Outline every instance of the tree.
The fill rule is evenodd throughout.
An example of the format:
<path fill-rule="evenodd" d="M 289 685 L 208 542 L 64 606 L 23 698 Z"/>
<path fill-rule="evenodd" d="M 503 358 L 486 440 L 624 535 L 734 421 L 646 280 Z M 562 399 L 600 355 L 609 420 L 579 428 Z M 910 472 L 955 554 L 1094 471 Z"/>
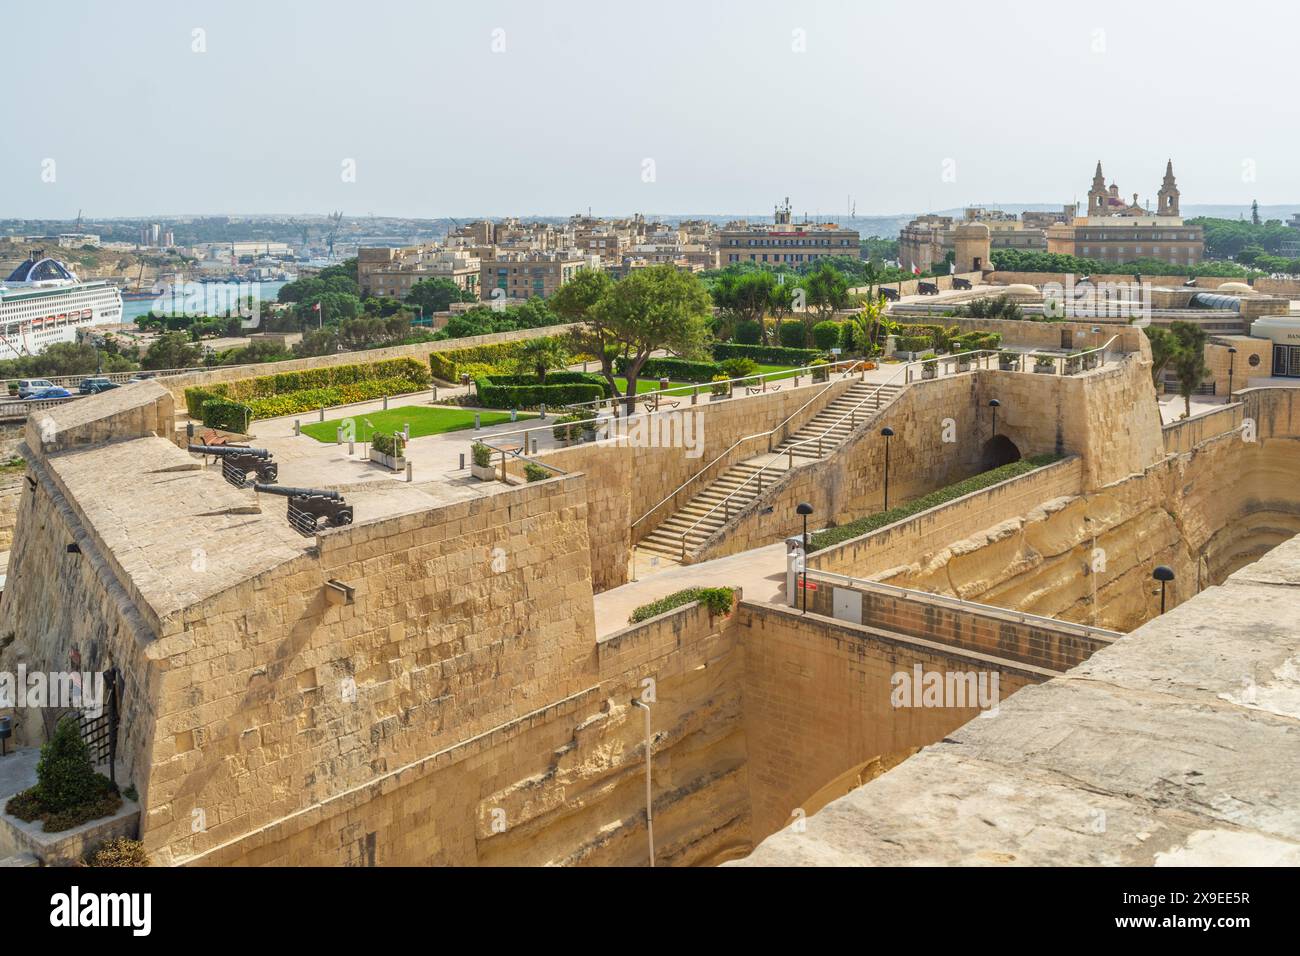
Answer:
<path fill-rule="evenodd" d="M 65 716 L 59 721 L 52 739 L 42 747 L 40 759 L 37 764 L 37 796 L 45 810 L 56 812 L 77 808 L 98 796 L 101 788 L 92 764 L 88 746 L 81 736 L 78 722 L 73 716 Z"/>
<path fill-rule="evenodd" d="M 886 300 L 882 296 L 873 301 L 867 301 L 859 312 L 848 320 L 848 328 L 853 346 L 861 350 L 866 357 L 875 354 L 883 345 L 882 338 L 898 325 L 886 317 Z"/>
<path fill-rule="evenodd" d="M 638 377 L 642 368 L 653 352 L 664 348 L 683 356 L 697 355 L 708 336 L 708 323 L 712 314 L 712 300 L 703 282 L 695 274 L 681 271 L 670 265 L 656 265 L 637 270 L 611 286 L 606 295 L 591 308 L 586 323 L 589 335 L 606 343 L 602 352 L 607 358 L 620 352 L 628 358 L 625 370 L 628 414 L 634 411 Z M 620 394 L 608 362 L 602 361 L 602 370 L 615 396 Z"/>
<path fill-rule="evenodd" d="M 513 361 L 514 367 L 522 374 L 532 374 L 536 376 L 540 384 L 544 384 L 547 372 L 552 370 L 565 368 L 570 362 L 570 355 L 567 349 L 560 341 L 549 337 L 529 340 L 522 345 L 518 354 Z"/>
<path fill-rule="evenodd" d="M 188 334 L 181 332 L 166 332 L 150 345 L 142 360 L 142 367 L 149 370 L 172 369 L 196 367 L 200 364 L 202 356 L 201 347 L 191 343 Z"/>
<path fill-rule="evenodd" d="M 1185 417 L 1190 417 L 1190 397 L 1205 378 L 1209 371 L 1204 358 L 1204 350 L 1208 336 L 1205 330 L 1197 325 L 1182 321 L 1174 321 L 1171 326 L 1171 332 L 1176 345 L 1172 361 L 1179 392 L 1185 403 Z"/>
<path fill-rule="evenodd" d="M 836 310 L 848 305 L 848 283 L 841 271 L 828 264 L 822 264 L 814 271 L 805 276 L 803 283 L 806 305 L 812 309 L 805 312 L 802 318 L 805 330 L 805 345 L 809 346 L 813 344 L 812 328 L 818 323 L 832 320 Z"/>
<path fill-rule="evenodd" d="M 475 301 L 476 296 L 464 290 L 453 280 L 443 277 L 421 280 L 413 285 L 405 300 L 409 306 L 422 308 L 424 315 L 448 311 L 452 303 Z"/>
<path fill-rule="evenodd" d="M 766 344 L 766 329 L 762 325 L 778 283 L 775 275 L 768 270 L 740 272 L 728 272 L 719 277 L 712 290 L 712 295 L 715 303 L 727 319 L 732 329 L 740 323 L 749 321 L 758 322 L 762 331 L 761 341 Z"/>
<path fill-rule="evenodd" d="M 581 269 L 558 289 L 549 301 L 551 310 L 564 322 L 581 324 L 569 334 L 574 350 L 594 356 L 600 361 L 602 375 L 613 384 L 613 362 L 618 353 L 614 330 L 606 325 L 599 307 L 609 297 L 614 284 L 608 273 L 595 269 Z"/>
<path fill-rule="evenodd" d="M 1153 384 L 1159 397 L 1165 370 L 1172 360 L 1177 347 L 1177 343 L 1169 331 L 1161 328 L 1147 327 L 1144 331 L 1149 341 L 1152 353 L 1152 365 L 1151 372 Z"/>

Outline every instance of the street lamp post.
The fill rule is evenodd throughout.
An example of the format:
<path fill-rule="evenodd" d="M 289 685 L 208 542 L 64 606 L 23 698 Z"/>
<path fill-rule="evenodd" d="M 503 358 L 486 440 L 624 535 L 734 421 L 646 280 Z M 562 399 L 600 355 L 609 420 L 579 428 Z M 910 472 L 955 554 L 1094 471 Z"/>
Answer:
<path fill-rule="evenodd" d="M 1234 347 L 1229 347 L 1228 351 L 1230 359 L 1230 364 L 1228 374 L 1228 383 L 1227 402 L 1231 404 L 1233 391 L 1233 380 L 1235 361 L 1235 355 L 1238 350 Z"/>
<path fill-rule="evenodd" d="M 808 517 L 814 510 L 810 503 L 804 502 L 798 505 L 796 511 L 803 519 L 802 548 L 801 587 L 802 593 L 802 613 L 807 614 L 807 592 L 806 569 L 807 555 L 809 546 L 808 525 Z"/>
<path fill-rule="evenodd" d="M 1155 568 L 1153 572 L 1153 578 L 1161 583 L 1161 614 L 1164 615 L 1166 608 L 1166 587 L 1167 583 L 1173 581 L 1175 577 L 1174 571 L 1169 567 L 1164 565 L 1160 565 Z"/>
<path fill-rule="evenodd" d="M 895 435 L 895 431 L 888 425 L 881 429 L 881 434 L 885 440 L 884 478 L 883 482 L 884 490 L 884 498 L 882 510 L 888 511 L 888 491 L 890 456 L 890 439 Z"/>
<path fill-rule="evenodd" d="M 991 438 L 995 438 L 997 433 L 996 430 L 996 422 L 997 410 L 1000 406 L 1000 401 L 995 398 L 989 400 L 988 404 L 992 412 L 992 433 Z"/>

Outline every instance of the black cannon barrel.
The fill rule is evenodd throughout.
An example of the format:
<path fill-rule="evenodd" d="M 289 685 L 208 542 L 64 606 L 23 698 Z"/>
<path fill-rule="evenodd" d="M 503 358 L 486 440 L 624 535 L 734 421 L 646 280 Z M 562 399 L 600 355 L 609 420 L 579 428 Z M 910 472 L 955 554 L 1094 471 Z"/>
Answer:
<path fill-rule="evenodd" d="M 304 497 L 313 496 L 322 497 L 334 500 L 342 500 L 342 494 L 335 491 L 258 483 L 254 482 L 253 487 L 255 491 L 268 493 L 288 497 Z"/>
<path fill-rule="evenodd" d="M 230 454 L 244 454 L 259 458 L 271 458 L 271 452 L 266 449 L 238 446 L 219 446 L 197 445 L 192 444 L 187 446 L 189 452 L 199 454 L 221 455 Z"/>

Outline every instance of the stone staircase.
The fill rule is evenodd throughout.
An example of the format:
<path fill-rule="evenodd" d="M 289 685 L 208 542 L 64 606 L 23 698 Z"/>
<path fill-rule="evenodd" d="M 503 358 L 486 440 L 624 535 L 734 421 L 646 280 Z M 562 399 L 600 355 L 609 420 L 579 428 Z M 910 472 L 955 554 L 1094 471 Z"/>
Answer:
<path fill-rule="evenodd" d="M 902 389 L 900 385 L 860 382 L 831 402 L 797 431 L 788 436 L 769 453 L 764 453 L 733 465 L 700 490 L 683 506 L 637 543 L 637 548 L 663 561 L 678 562 L 682 559 L 683 534 L 687 552 L 694 550 L 760 495 L 760 481 L 754 477 L 767 466 L 762 480 L 763 492 L 793 467 L 830 455 L 864 419 L 890 403 Z M 820 448 L 815 440 L 821 436 Z"/>

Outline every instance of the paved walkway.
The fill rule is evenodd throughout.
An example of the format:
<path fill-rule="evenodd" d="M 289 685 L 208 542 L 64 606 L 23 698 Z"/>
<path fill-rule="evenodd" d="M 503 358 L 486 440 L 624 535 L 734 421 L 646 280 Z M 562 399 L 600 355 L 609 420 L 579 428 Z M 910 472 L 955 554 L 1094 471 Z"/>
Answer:
<path fill-rule="evenodd" d="M 673 566 L 643 579 L 597 594 L 594 599 L 597 638 L 613 633 L 627 626 L 628 618 L 636 608 L 688 587 L 740 586 L 746 599 L 770 602 L 781 600 L 784 591 L 786 571 L 786 546 L 782 542 L 721 558 L 684 566 Z M 648 563 L 649 556 L 642 554 L 639 561 Z"/>

